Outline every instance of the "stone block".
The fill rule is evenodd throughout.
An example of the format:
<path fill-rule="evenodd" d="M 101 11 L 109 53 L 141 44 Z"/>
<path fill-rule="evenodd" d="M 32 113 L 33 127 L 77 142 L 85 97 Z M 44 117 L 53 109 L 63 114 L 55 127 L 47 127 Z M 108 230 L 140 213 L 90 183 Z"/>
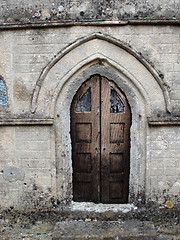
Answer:
<path fill-rule="evenodd" d="M 25 174 L 23 170 L 19 168 L 12 166 L 8 166 L 4 168 L 3 171 L 3 178 L 8 181 L 11 182 L 16 181 L 18 180 L 23 181 L 24 179 Z"/>

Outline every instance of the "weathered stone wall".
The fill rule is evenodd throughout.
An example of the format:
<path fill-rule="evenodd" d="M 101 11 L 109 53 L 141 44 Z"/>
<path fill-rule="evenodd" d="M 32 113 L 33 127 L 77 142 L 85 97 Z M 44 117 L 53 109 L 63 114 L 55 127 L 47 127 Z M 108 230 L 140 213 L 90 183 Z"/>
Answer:
<path fill-rule="evenodd" d="M 180 181 L 179 176 L 180 172 L 179 149 L 180 141 L 179 137 L 180 127 L 179 121 L 180 91 L 179 77 L 180 73 L 180 47 L 179 12 L 179 1 L 104 1 L 103 3 L 95 1 L 69 1 L 65 2 L 43 1 L 43 3 L 26 1 L 12 1 L 8 0 L 0 2 L 0 26 L 1 30 L 0 39 L 0 78 L 4 80 L 7 90 L 7 106 L 0 106 L 0 179 L 1 209 L 12 207 L 19 209 L 45 208 L 52 208 L 59 202 L 71 200 L 72 175 L 70 138 L 69 133 L 69 125 L 70 118 L 68 114 L 70 99 L 83 81 L 77 78 L 87 69 L 84 65 L 75 72 L 75 77 L 66 77 L 72 68 L 84 61 L 83 56 L 89 58 L 85 65 L 91 67 L 98 64 L 98 58 L 102 58 L 104 68 L 109 66 L 108 61 L 113 60 L 119 64 L 130 74 L 124 84 L 124 90 L 130 101 L 135 122 L 132 128 L 131 142 L 139 147 L 134 146 L 131 155 L 136 158 L 131 166 L 131 182 L 136 181 L 136 199 L 131 196 L 131 201 L 142 199 L 144 195 L 148 201 L 155 201 L 160 204 L 169 199 L 177 204 L 179 200 Z M 42 83 L 37 82 L 43 70 L 54 60 L 54 65 L 50 67 Z M 56 57 L 61 55 L 73 43 L 77 43 L 77 48 L 72 48 L 70 52 L 56 63 Z M 94 35 L 106 36 L 106 40 L 90 37 L 84 45 L 78 40 Z M 36 103 L 37 110 L 32 111 L 32 101 L 35 97 L 35 88 L 40 90 Z M 165 93 L 168 94 L 172 109 L 168 108 L 164 98 Z M 164 25 L 149 21 L 149 19 L 163 21 Z M 139 19 L 143 20 L 140 25 L 133 24 Z M 69 22 L 71 26 L 63 25 L 63 21 Z M 152 86 L 148 87 L 150 79 L 153 78 Z M 99 22 L 107 20 L 104 26 L 102 22 L 98 27 Z M 116 20 L 122 20 L 127 22 L 113 22 Z M 35 29 L 31 28 L 31 24 L 35 24 Z M 136 129 L 141 131 L 136 136 Z M 134 83 L 131 79 L 134 72 Z M 146 74 L 138 78 L 142 74 L 141 70 Z M 130 90 L 134 91 L 134 99 Z M 163 86 L 168 90 L 164 93 Z M 125 69 L 129 63 L 130 69 Z M 91 56 L 98 54 L 95 59 Z M 154 95 L 158 99 L 152 99 Z M 154 71 L 158 76 L 153 75 Z M 162 83 L 161 88 L 158 82 Z M 53 99 L 56 93 L 57 98 Z M 78 21 L 79 26 L 75 26 Z M 127 60 L 123 62 L 123 57 Z M 119 69 L 119 74 L 123 73 Z M 117 79 L 117 83 L 122 84 Z M 142 89 L 142 93 L 137 89 Z M 133 170 L 134 166 L 137 171 Z"/>
<path fill-rule="evenodd" d="M 22 209 L 31 208 L 44 207 L 49 201 L 51 204 L 51 199 L 55 198 L 56 190 L 56 183 L 55 179 L 56 175 L 56 165 L 54 157 L 54 151 L 51 142 L 52 141 L 51 137 L 50 128 L 45 126 L 34 126 L 30 127 L 20 126 L 2 127 L 0 128 L 1 134 L 0 144 L 1 156 L 0 167 L 1 171 L 0 175 L 1 189 L 0 187 L 1 199 L 0 207 L 3 209 L 12 206 L 16 208 L 24 208 Z"/>
<path fill-rule="evenodd" d="M 17 23 L 15 24 L 24 23 L 42 22 L 51 21 L 78 21 L 117 20 L 126 20 L 124 21 L 135 19 L 133 20 L 142 19 L 164 19 L 164 20 L 168 19 L 175 20 L 179 18 L 180 5 L 179 0 L 170 1 L 164 0 L 147 0 L 149 1 L 143 0 L 125 0 L 96 1 L 92 0 L 88 1 L 84 1 L 80 0 L 76 1 L 72 0 L 64 1 L 53 1 L 55 0 L 47 1 L 37 1 L 19 0 L 15 1 L 9 0 L 2 0 L 0 4 L 1 8 L 0 13 L 0 19 L 1 23 Z"/>
<path fill-rule="evenodd" d="M 174 201 L 178 203 L 179 199 L 180 182 L 179 176 L 180 170 L 180 163 L 179 159 L 180 151 L 180 128 L 176 126 L 173 127 L 167 126 L 156 127 L 151 127 L 151 148 L 150 152 L 151 156 L 151 160 L 149 165 L 150 169 L 150 182 L 152 191 L 151 196 L 152 196 L 152 200 L 157 201 L 161 201 L 170 200 Z"/>

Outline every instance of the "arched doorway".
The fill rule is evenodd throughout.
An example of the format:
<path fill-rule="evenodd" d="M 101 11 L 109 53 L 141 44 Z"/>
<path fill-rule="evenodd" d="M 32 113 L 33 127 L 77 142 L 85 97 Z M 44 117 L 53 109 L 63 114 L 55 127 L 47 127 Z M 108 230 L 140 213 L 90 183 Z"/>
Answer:
<path fill-rule="evenodd" d="M 127 203 L 128 201 L 129 188 L 130 156 L 130 138 L 131 112 L 128 102 L 125 96 L 115 83 L 100 75 L 94 75 L 80 87 L 73 100 L 71 106 L 71 132 L 72 146 L 73 168 L 73 201 L 83 201 L 109 203 Z"/>

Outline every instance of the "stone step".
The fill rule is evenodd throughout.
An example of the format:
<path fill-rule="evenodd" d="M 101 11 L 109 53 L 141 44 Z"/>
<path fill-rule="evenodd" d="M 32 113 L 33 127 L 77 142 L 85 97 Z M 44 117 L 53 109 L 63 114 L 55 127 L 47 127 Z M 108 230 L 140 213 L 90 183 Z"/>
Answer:
<path fill-rule="evenodd" d="M 85 239 L 98 240 L 120 240 L 118 239 L 127 240 L 138 240 L 136 239 L 145 240 L 154 240 L 158 239 L 154 225 L 150 222 L 146 221 L 132 220 L 126 220 L 124 221 L 64 221 L 56 223 L 52 236 L 52 240 L 58 240 L 62 239 L 71 240 L 81 240 Z"/>

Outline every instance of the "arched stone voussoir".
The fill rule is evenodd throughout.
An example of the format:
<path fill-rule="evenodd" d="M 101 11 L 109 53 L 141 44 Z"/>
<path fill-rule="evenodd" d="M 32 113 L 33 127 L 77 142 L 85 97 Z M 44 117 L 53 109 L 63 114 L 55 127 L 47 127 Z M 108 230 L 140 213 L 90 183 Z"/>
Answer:
<path fill-rule="evenodd" d="M 125 43 L 110 36 L 99 33 L 95 33 L 88 36 L 78 39 L 74 42 L 62 50 L 55 56 L 51 60 L 47 65 L 42 71 L 36 83 L 35 89 L 33 95 L 31 108 L 31 112 L 34 113 L 39 106 L 43 101 L 50 102 L 55 98 L 47 99 L 46 93 L 43 93 L 44 89 L 50 89 L 51 93 L 55 92 L 59 86 L 59 82 L 63 83 L 62 79 L 67 79 L 66 76 L 69 72 L 73 72 L 73 69 L 80 68 L 81 63 L 87 60 L 85 64 L 88 64 L 88 60 L 92 60 L 92 56 L 97 59 L 97 54 L 101 55 L 100 59 L 108 59 L 106 61 L 116 63 L 113 65 L 118 65 L 122 69 L 123 69 L 136 80 L 133 84 L 141 86 L 141 89 L 144 89 L 144 94 L 146 91 L 152 102 L 152 112 L 153 110 L 153 102 L 159 102 L 159 110 L 164 111 L 164 107 L 167 112 L 171 112 L 171 104 L 169 94 L 168 87 L 156 69 L 151 66 L 140 54 Z"/>

